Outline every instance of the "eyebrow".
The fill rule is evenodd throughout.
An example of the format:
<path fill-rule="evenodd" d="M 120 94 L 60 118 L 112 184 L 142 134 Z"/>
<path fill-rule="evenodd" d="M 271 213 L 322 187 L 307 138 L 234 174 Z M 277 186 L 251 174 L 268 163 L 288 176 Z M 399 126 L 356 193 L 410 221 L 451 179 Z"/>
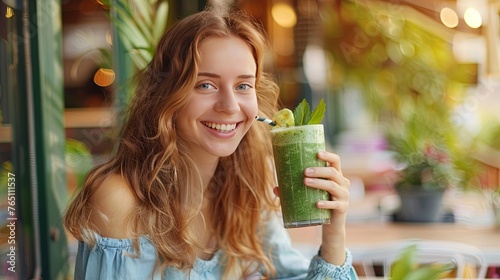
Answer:
<path fill-rule="evenodd" d="M 206 72 L 201 72 L 197 74 L 199 75 L 197 76 L 204 76 L 216 78 L 221 78 L 221 76 L 217 74 Z M 238 78 L 242 78 L 246 79 L 251 78 L 256 78 L 255 75 L 239 75 Z"/>

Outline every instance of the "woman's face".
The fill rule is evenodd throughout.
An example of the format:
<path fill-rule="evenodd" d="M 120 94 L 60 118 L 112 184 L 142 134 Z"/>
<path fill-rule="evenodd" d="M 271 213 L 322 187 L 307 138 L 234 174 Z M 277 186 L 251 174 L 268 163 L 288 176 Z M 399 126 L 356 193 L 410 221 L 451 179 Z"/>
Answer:
<path fill-rule="evenodd" d="M 236 37 L 222 37 L 206 38 L 200 45 L 201 58 L 195 87 L 191 91 L 191 96 L 185 108 L 179 114 L 179 132 L 187 141 L 192 153 L 198 158 L 224 157 L 233 153 L 252 124 L 258 111 L 257 99 L 255 87 L 256 79 L 256 64 L 250 48 L 244 41 Z"/>

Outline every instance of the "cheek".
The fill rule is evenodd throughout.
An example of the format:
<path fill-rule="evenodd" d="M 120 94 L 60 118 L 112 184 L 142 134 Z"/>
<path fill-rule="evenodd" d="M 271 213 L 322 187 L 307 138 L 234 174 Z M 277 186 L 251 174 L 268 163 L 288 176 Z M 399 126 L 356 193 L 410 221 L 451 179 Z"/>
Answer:
<path fill-rule="evenodd" d="M 248 108 L 249 114 L 249 115 L 253 115 L 251 116 L 253 117 L 258 114 L 258 104 L 257 97 L 254 97 L 251 102 L 247 103 L 249 104 L 249 110 Z"/>
<path fill-rule="evenodd" d="M 193 122 L 196 118 L 197 117 L 192 110 L 188 107 L 178 112 L 178 114 L 176 124 L 177 129 L 178 133 L 182 135 L 183 136 L 189 135 L 193 130 Z"/>
<path fill-rule="evenodd" d="M 190 130 L 185 121 L 183 120 L 179 120 L 177 123 L 177 130 L 176 128 L 179 137 L 186 139 Z"/>

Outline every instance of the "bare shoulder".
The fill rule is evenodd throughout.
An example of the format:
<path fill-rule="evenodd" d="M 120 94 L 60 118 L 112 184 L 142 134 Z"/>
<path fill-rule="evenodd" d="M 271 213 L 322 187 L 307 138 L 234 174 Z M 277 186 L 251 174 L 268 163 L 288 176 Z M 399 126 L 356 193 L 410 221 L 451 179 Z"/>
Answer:
<path fill-rule="evenodd" d="M 119 238 L 128 238 L 126 220 L 137 204 L 136 200 L 126 180 L 119 175 L 113 174 L 107 177 L 97 188 L 90 198 L 90 202 L 92 207 L 92 213 L 90 218 L 92 221 L 98 234 L 104 237 Z"/>

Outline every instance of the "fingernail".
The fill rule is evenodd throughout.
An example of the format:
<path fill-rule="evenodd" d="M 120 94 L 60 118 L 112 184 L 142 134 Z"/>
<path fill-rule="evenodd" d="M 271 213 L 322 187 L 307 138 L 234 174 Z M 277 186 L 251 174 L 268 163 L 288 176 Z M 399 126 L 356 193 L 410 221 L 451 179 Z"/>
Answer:
<path fill-rule="evenodd" d="M 308 178 L 305 179 L 306 184 L 312 184 L 314 181 L 314 179 Z"/>
<path fill-rule="evenodd" d="M 307 175 L 311 175 L 314 174 L 314 169 L 312 168 L 306 168 L 305 172 Z"/>
<path fill-rule="evenodd" d="M 322 157 L 326 156 L 326 152 L 324 151 L 320 151 L 319 150 L 318 155 Z"/>
<path fill-rule="evenodd" d="M 325 206 L 325 203 L 320 201 L 317 202 L 317 207 L 319 207 L 320 208 Z"/>

